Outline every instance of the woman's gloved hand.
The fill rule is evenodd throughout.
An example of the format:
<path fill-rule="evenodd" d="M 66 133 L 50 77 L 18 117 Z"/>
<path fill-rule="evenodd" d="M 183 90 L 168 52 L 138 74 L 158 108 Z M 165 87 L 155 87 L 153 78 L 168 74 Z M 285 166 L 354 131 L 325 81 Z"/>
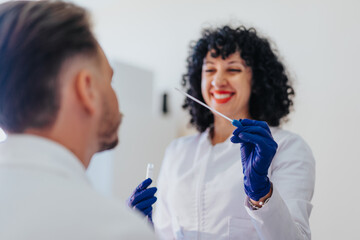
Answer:
<path fill-rule="evenodd" d="M 266 122 L 246 119 L 237 121 L 235 119 L 232 124 L 238 128 L 233 133 L 234 136 L 231 137 L 231 142 L 236 143 L 241 143 L 240 147 L 244 178 L 244 183 L 245 193 L 253 200 L 257 201 L 269 193 L 271 184 L 267 176 L 269 167 L 276 152 L 278 146 L 272 136 L 269 128 Z"/>
<path fill-rule="evenodd" d="M 134 208 L 138 210 L 144 214 L 149 220 L 152 224 L 152 210 L 153 210 L 152 206 L 157 200 L 158 199 L 154 196 L 157 190 L 157 188 L 155 187 L 147 188 L 152 182 L 153 181 L 149 178 L 148 178 L 138 185 L 128 200 L 127 203 L 129 207 Z"/>

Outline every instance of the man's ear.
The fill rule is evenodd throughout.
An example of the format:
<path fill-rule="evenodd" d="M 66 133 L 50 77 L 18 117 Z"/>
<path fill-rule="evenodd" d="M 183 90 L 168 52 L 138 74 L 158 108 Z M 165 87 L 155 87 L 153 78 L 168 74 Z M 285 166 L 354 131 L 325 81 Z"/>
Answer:
<path fill-rule="evenodd" d="M 85 70 L 81 70 L 76 76 L 75 81 L 75 90 L 79 100 L 83 107 L 86 112 L 92 115 L 95 113 L 96 107 L 96 96 L 97 92 L 94 80 L 95 80 L 89 71 Z"/>

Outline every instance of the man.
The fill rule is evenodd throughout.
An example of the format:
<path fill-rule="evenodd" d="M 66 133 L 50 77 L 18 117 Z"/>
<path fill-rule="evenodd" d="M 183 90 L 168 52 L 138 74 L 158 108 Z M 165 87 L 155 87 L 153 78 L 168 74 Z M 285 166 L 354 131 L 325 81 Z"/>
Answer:
<path fill-rule="evenodd" d="M 91 32 L 86 11 L 70 3 L 41 1 L 20 1 L 0 4 L 0 125 L 8 134 L 7 140 L 0 145 L 0 239 L 127 239 L 154 239 L 153 233 L 147 224 L 122 204 L 97 194 L 91 187 L 84 173 L 94 153 L 116 147 L 118 140 L 117 131 L 121 121 L 121 116 L 116 96 L 111 86 L 113 72 L 101 48 Z M 147 214 L 151 214 L 151 205 L 155 202 L 154 191 L 144 197 L 137 197 L 147 186 L 148 181 L 136 190 L 137 200 L 129 205 L 140 209 L 147 209 Z M 146 200 L 146 204 L 138 208 L 135 203 Z"/>

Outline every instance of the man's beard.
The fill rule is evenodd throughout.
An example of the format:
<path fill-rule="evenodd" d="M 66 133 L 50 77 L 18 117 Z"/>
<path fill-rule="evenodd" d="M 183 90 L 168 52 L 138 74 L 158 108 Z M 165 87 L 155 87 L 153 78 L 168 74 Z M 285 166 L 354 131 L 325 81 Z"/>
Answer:
<path fill-rule="evenodd" d="M 111 113 L 108 107 L 104 103 L 104 110 L 100 124 L 101 124 L 100 129 L 98 134 L 99 138 L 99 148 L 98 152 L 99 152 L 112 149 L 116 147 L 119 141 L 118 139 L 117 132 L 122 120 L 122 114 L 118 112 L 118 115 L 112 114 Z M 115 134 L 116 138 L 113 138 Z"/>
<path fill-rule="evenodd" d="M 100 152 L 107 150 L 110 150 L 116 147 L 119 141 L 118 142 L 118 138 L 115 138 L 117 139 L 111 142 L 100 142 L 99 151 Z"/>

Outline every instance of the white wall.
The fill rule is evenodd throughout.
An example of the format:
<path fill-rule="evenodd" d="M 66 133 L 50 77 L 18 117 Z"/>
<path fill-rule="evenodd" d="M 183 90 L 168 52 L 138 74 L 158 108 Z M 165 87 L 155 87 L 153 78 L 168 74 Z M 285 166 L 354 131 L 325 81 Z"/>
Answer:
<path fill-rule="evenodd" d="M 6 135 L 2 129 L 0 127 L 0 142 L 4 141 L 6 139 Z"/>
<path fill-rule="evenodd" d="M 296 79 L 295 89 L 297 93 L 295 111 L 291 116 L 291 122 L 284 127 L 302 135 L 311 146 L 317 161 L 317 174 L 315 194 L 313 201 L 314 207 L 311 219 L 313 239 L 354 239 L 357 235 L 357 218 L 360 213 L 357 203 L 360 196 L 357 177 L 360 167 L 358 153 L 360 112 L 359 103 L 360 80 L 358 76 L 360 48 L 359 12 L 360 2 L 348 0 L 339 1 L 299 0 L 288 1 L 274 0 L 270 1 L 226 0 L 219 1 L 211 0 L 200 0 L 196 1 L 182 0 L 165 1 L 167 0 L 112 1 L 78 0 L 79 5 L 87 6 L 93 13 L 96 33 L 108 56 L 138 67 L 152 71 L 154 80 L 153 115 L 158 115 L 159 95 L 164 90 L 171 92 L 172 114 L 168 119 L 169 129 L 174 128 L 179 132 L 184 129 L 185 123 L 183 119 L 184 113 L 180 111 L 182 96 L 172 91 L 173 86 L 179 86 L 181 75 L 184 71 L 189 42 L 198 38 L 202 27 L 211 24 L 218 24 L 230 22 L 242 22 L 249 26 L 255 26 L 260 32 L 274 40 L 290 72 Z M 152 136 L 140 143 L 141 149 L 150 152 L 155 150 L 147 149 L 147 141 L 157 141 L 157 136 Z M 154 154 L 159 157 L 164 149 L 162 144 Z M 129 169 L 135 169 L 130 162 Z"/>

